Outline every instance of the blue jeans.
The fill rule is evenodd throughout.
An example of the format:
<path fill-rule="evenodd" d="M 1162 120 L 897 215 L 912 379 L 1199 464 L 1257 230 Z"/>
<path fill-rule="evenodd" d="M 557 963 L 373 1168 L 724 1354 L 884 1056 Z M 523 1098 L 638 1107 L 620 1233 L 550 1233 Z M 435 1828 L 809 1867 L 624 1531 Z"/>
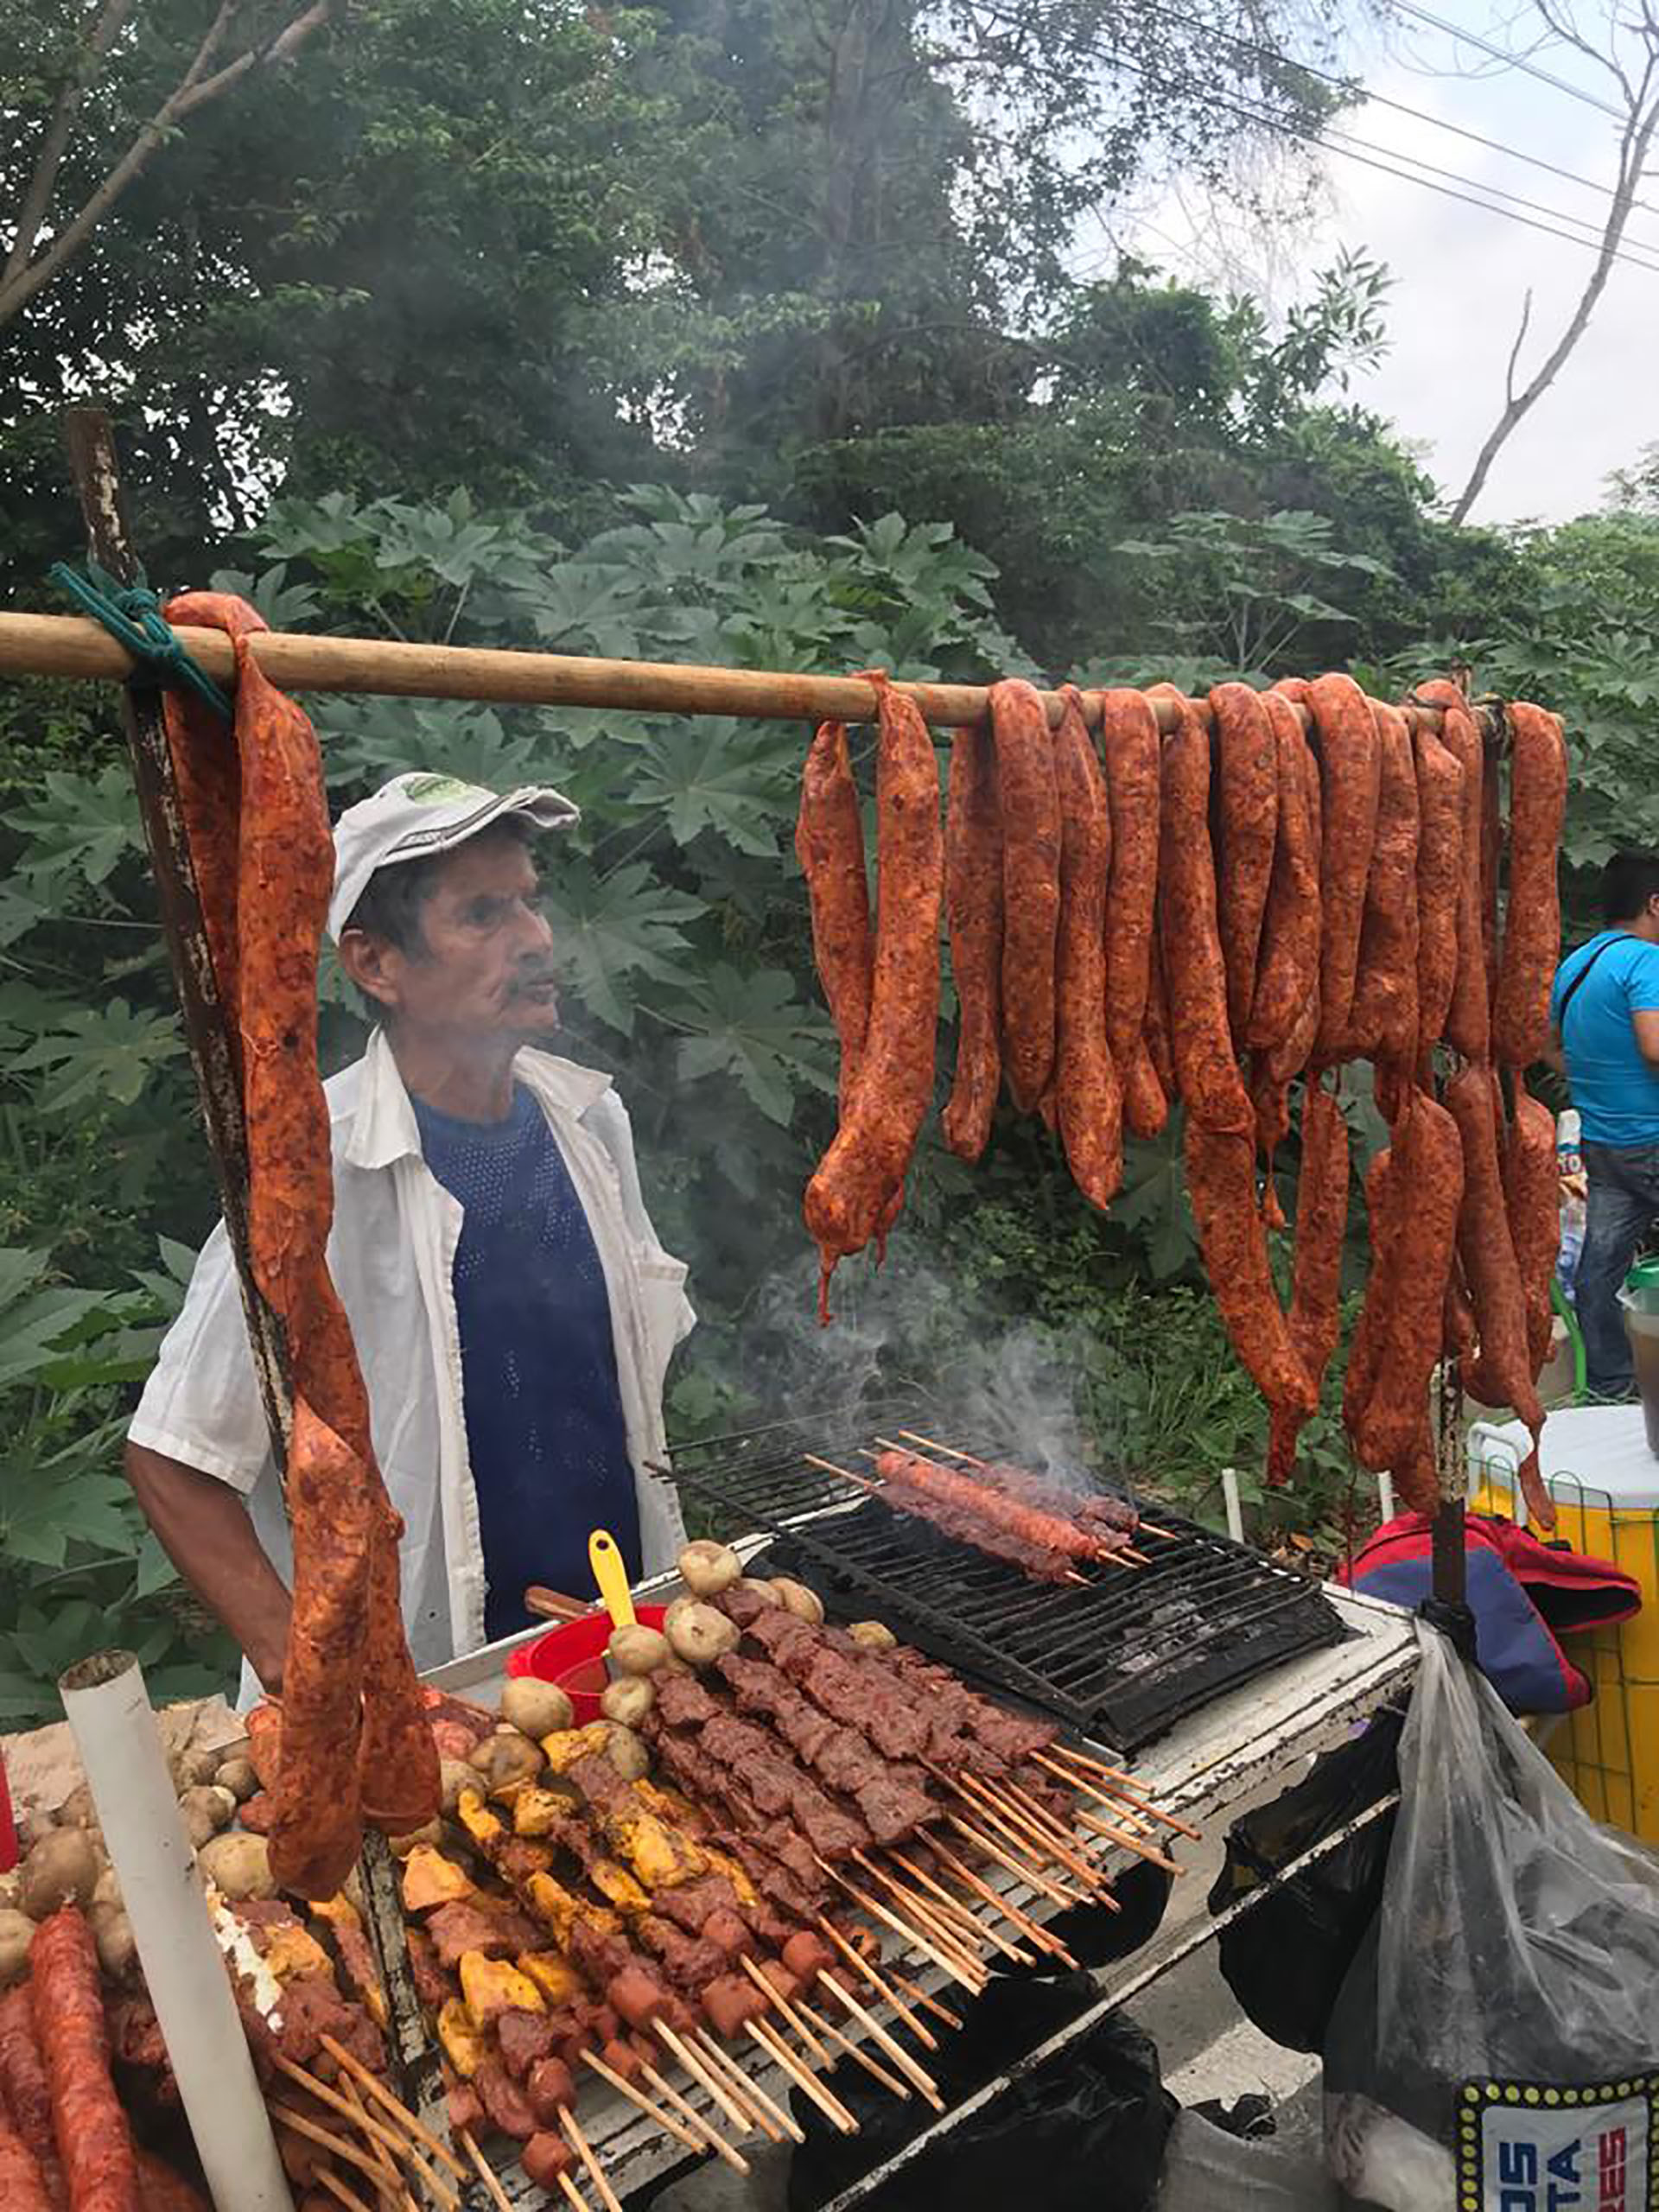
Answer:
<path fill-rule="evenodd" d="M 1588 1183 L 1586 1234 L 1575 1277 L 1575 1307 L 1586 1351 L 1587 1386 L 1593 1394 L 1607 1397 L 1628 1397 L 1635 1389 L 1632 1357 L 1618 1294 L 1644 1236 L 1659 1216 L 1659 1145 L 1618 1147 L 1586 1141 L 1580 1148 Z"/>

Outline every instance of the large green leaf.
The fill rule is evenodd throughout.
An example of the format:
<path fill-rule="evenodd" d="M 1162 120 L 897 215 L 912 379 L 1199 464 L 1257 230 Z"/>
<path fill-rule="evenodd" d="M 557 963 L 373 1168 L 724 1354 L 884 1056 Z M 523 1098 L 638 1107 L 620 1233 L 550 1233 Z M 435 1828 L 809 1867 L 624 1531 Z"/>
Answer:
<path fill-rule="evenodd" d="M 35 1038 L 12 1062 L 19 1071 L 43 1071 L 46 1077 L 36 1096 L 41 1110 L 56 1113 L 82 1102 L 105 1096 L 129 1107 L 137 1099 L 155 1071 L 183 1053 L 175 1020 L 168 1014 L 136 1008 L 119 996 L 104 1005 L 78 1007 L 61 1014 L 55 1027 Z"/>
<path fill-rule="evenodd" d="M 696 989 L 685 1020 L 694 1032 L 679 1047 L 680 1072 L 691 1080 L 718 1071 L 733 1075 L 753 1103 L 772 1122 L 786 1127 L 792 1118 L 797 1091 L 804 1085 L 827 1090 L 832 1087 L 822 1064 L 805 1049 L 808 1039 L 824 1032 L 823 1019 L 797 997 L 792 976 L 775 969 L 743 972 L 723 962 L 715 967 Z"/>
<path fill-rule="evenodd" d="M 630 775 L 630 798 L 640 806 L 659 809 L 674 842 L 684 847 L 705 830 L 712 830 L 746 854 L 775 856 L 789 815 L 788 788 L 794 778 L 796 746 L 788 756 L 768 725 L 743 724 L 726 718 L 704 718 L 652 727 L 641 745 L 641 761 Z"/>
<path fill-rule="evenodd" d="M 0 1389 L 40 1373 L 62 1355 L 66 1340 L 79 1321 L 99 1306 L 99 1292 L 46 1285 L 49 1260 L 45 1253 L 14 1247 L 0 1247 Z"/>
<path fill-rule="evenodd" d="M 1165 1281 L 1177 1274 L 1192 1259 L 1198 1245 L 1185 1183 L 1180 1130 L 1179 1111 L 1172 1114 L 1165 1132 L 1153 1141 L 1126 1141 L 1123 1186 L 1113 1207 L 1113 1216 L 1122 1226 L 1140 1230 L 1154 1277 Z"/>
<path fill-rule="evenodd" d="M 46 1567 L 61 1567 L 77 1545 L 111 1555 L 130 1556 L 136 1544 L 138 1514 L 130 1488 L 118 1474 L 86 1467 L 78 1468 L 68 1479 L 54 1480 L 33 1465 L 0 1464 L 0 1553 L 10 1559 Z"/>
<path fill-rule="evenodd" d="M 689 945 L 683 927 L 704 912 L 700 899 L 664 887 L 646 861 L 623 863 L 602 879 L 584 861 L 557 871 L 548 879 L 543 898 L 555 936 L 555 954 L 579 996 L 600 1018 L 626 1035 L 632 1032 L 636 999 L 631 986 L 642 980 L 688 988 L 696 981 L 696 965 L 685 957 Z"/>
<path fill-rule="evenodd" d="M 41 779 L 41 795 L 32 804 L 15 810 L 6 820 L 26 840 L 18 866 L 32 893 L 62 906 L 79 886 L 102 887 L 123 859 L 143 849 L 137 800 L 130 773 L 124 764 L 112 764 L 96 773 L 77 775 L 54 770 Z"/>

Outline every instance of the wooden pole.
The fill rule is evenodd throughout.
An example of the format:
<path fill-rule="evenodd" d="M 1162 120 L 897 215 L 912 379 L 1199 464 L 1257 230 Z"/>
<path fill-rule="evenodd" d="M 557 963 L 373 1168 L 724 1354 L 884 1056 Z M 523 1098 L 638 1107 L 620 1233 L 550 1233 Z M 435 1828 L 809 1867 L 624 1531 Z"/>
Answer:
<path fill-rule="evenodd" d="M 276 1467 L 285 1469 L 293 1399 L 283 1325 L 254 1282 L 248 1233 L 249 1166 L 238 1046 L 214 975 L 159 690 L 140 676 L 124 689 L 122 714 L 143 824 L 159 896 L 164 936 L 179 995 L 215 1179 L 234 1258 L 257 1376 Z M 435 2133 L 448 2131 L 439 2056 L 426 2031 L 410 1968 L 396 1867 L 385 1837 L 369 1829 L 359 1864 L 366 1918 L 389 2001 L 391 2037 L 406 2099 Z M 111 424 L 99 410 L 76 408 L 65 415 L 65 439 L 93 561 L 124 587 L 143 580 L 126 516 Z M 228 640 L 219 633 L 192 632 L 215 639 L 221 673 L 234 677 Z M 116 647 L 118 679 L 132 675 L 127 654 Z"/>
<path fill-rule="evenodd" d="M 865 678 L 596 658 L 586 657 L 268 632 L 252 637 L 249 645 L 263 672 L 284 690 L 469 700 L 509 704 L 603 708 L 663 715 L 867 722 L 876 718 L 877 689 Z M 37 675 L 125 681 L 133 671 L 127 652 L 97 624 L 85 618 L 0 613 L 0 676 Z M 893 687 L 913 699 L 929 724 L 943 728 L 976 723 L 988 713 L 988 690 L 981 685 L 899 683 Z M 235 679 L 231 643 L 221 632 L 182 626 L 175 632 L 208 673 L 227 686 Z M 1178 712 L 1173 701 L 1153 701 L 1161 728 L 1173 729 Z M 1407 719 L 1438 728 L 1440 710 L 1408 707 Z M 1058 691 L 1040 692 L 1052 721 L 1058 722 L 1063 704 Z M 1100 694 L 1084 693 L 1085 720 L 1098 722 Z M 1193 702 L 1207 722 L 1208 703 Z"/>

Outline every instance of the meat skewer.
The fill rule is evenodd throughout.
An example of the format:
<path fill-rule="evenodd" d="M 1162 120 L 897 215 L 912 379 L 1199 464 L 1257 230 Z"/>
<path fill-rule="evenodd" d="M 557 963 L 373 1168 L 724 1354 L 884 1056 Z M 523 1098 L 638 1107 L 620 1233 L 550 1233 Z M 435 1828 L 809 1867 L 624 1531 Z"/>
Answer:
<path fill-rule="evenodd" d="M 945 1535 L 1014 1566 L 1033 1580 L 1054 1583 L 1083 1581 L 1065 1554 L 987 1522 L 982 1517 L 969 1512 L 957 1501 L 942 1497 L 890 1474 L 880 1484 L 808 1452 L 803 1456 L 808 1464 L 853 1484 L 880 1500 L 893 1510 L 931 1523 Z"/>
<path fill-rule="evenodd" d="M 899 1432 L 903 1440 L 976 1469 L 983 1479 L 1046 1510 L 1075 1514 L 1085 1522 L 1096 1521 L 1107 1528 L 1131 1537 L 1141 1532 L 1171 1541 L 1179 1541 L 1179 1533 L 1147 1522 L 1133 1502 L 1109 1491 L 1073 1494 L 1058 1484 L 1048 1484 L 1027 1471 L 1008 1463 L 990 1461 L 907 1429 Z"/>
<path fill-rule="evenodd" d="M 925 1488 L 991 1523 L 1024 1539 L 1077 1559 L 1096 1560 L 1119 1554 L 1124 1546 L 1109 1541 L 1107 1531 L 1090 1534 L 1069 1520 L 1026 1506 L 1019 1501 L 879 1436 L 875 1440 L 881 1448 L 876 1465 L 884 1480 L 893 1478 L 912 1488 Z"/>

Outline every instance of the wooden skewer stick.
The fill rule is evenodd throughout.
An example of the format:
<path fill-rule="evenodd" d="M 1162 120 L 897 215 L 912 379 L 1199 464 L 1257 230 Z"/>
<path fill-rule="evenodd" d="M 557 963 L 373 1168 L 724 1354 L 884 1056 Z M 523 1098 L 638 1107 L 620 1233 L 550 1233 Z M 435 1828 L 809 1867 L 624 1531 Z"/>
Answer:
<path fill-rule="evenodd" d="M 963 1884 L 995 1904 L 1041 1949 L 1074 1968 L 1077 1963 L 1063 1942 L 1044 1926 L 1010 1901 L 1004 1898 L 962 1860 L 942 1839 L 933 1838 L 931 1847 Z"/>
<path fill-rule="evenodd" d="M 843 2135 L 857 2133 L 857 2123 L 853 2114 L 840 2102 L 804 2062 L 766 2022 L 755 2020 L 745 2023 L 746 2031 L 758 2049 L 785 2071 L 805 2095 Z"/>
<path fill-rule="evenodd" d="M 861 1850 L 854 1853 L 855 1860 L 896 1898 L 909 1916 L 944 1948 L 978 1964 L 980 1941 L 990 1933 L 970 1915 L 957 1906 L 949 1912 L 900 1882 Z"/>
<path fill-rule="evenodd" d="M 818 1470 L 833 1475 L 868 1492 L 878 1493 L 882 1487 L 880 1484 L 810 1452 L 804 1452 L 802 1456 L 804 1462 Z"/>
<path fill-rule="evenodd" d="M 427 2185 L 435 2190 L 438 2185 L 433 2168 L 407 2137 L 393 2131 L 359 2107 L 354 2107 L 342 2094 L 295 2062 L 276 2052 L 272 2060 L 277 2069 L 322 2104 L 360 2129 L 371 2143 L 410 2163 Z"/>
<path fill-rule="evenodd" d="M 973 1466 L 983 1468 L 991 1464 L 982 1459 L 908 1430 L 899 1430 L 900 1436 L 929 1450 L 940 1452 L 947 1457 Z M 1136 1510 L 1137 1528 L 1156 1536 L 1172 1541 L 1179 1541 L 1176 1533 L 1148 1522 L 1140 1516 L 1138 1507 Z"/>
<path fill-rule="evenodd" d="M 961 2018 L 896 1968 L 890 1966 L 887 1971 L 892 1982 L 909 1997 L 913 2004 L 929 2012 L 949 2029 L 960 2031 L 963 2025 Z M 920 2023 L 912 2020 L 912 2024 L 918 2036 L 924 2036 L 929 2049 L 938 2049 L 937 2040 L 922 2029 Z M 910 2018 L 906 2007 L 895 2002 L 895 2008 L 902 2017 Z"/>
<path fill-rule="evenodd" d="M 664 2132 L 687 2148 L 701 2155 L 708 2145 L 667 2109 L 647 2096 L 607 2063 L 590 2051 L 582 2053 L 582 2062 L 619 2095 L 652 2120 Z"/>
<path fill-rule="evenodd" d="M 820 2037 L 827 2037 L 840 2050 L 897 2097 L 907 2101 L 912 2094 L 909 2084 L 880 2063 L 872 2055 L 855 2044 L 823 2014 L 798 1999 L 795 2009 Z"/>
<path fill-rule="evenodd" d="M 339 2177 L 325 2169 L 321 2169 L 314 2176 L 317 2183 L 352 2212 L 373 2212 L 366 2202 Z"/>
<path fill-rule="evenodd" d="M 1075 1789 L 1084 1789 L 1090 1786 L 1058 1760 L 1070 1760 L 1100 1776 L 1116 1777 L 1116 1786 L 1108 1781 L 1105 1795 L 1126 1803 L 1135 1810 L 1196 1842 L 1203 1840 L 1199 1828 L 1167 1812 L 1133 1786 L 1131 1777 L 1118 1770 L 1109 1769 L 1061 1745 L 1054 1746 L 1058 1758 L 1044 1753 L 1036 1754 L 1036 1763 L 1045 1765 Z"/>
<path fill-rule="evenodd" d="M 270 2101 L 269 2108 L 282 2124 L 365 2173 L 378 2183 L 381 2173 L 371 2158 L 339 2135 L 321 2126 L 284 2102 Z M 460 2197 L 434 2176 L 425 2185 L 444 2207 L 444 2212 L 460 2212 Z"/>
<path fill-rule="evenodd" d="M 742 2137 L 754 2132 L 755 2122 L 748 2108 L 739 2106 L 721 2083 L 691 2051 L 680 2037 L 663 2021 L 655 2023 L 654 2031 L 693 2079 L 702 2087 Z"/>
<path fill-rule="evenodd" d="M 1121 1818 L 1122 1809 L 1119 1803 L 1106 1792 L 1079 1780 L 1074 1783 L 1081 1795 L 1092 1800 L 1116 1819 Z M 1097 1818 L 1078 1809 L 1073 1814 L 1079 1825 L 1113 1834 L 1116 1840 L 1122 1840 L 1129 1833 L 1122 1829 L 1106 1830 Z M 1173 1872 L 1179 1871 L 1173 1862 L 1136 1838 L 1129 1838 L 1130 1846 Z"/>
<path fill-rule="evenodd" d="M 833 1879 L 869 1915 L 899 1936 L 908 1948 L 913 1948 L 976 1996 L 982 1991 L 986 1978 L 977 1961 L 969 1961 L 938 1943 L 914 1925 L 893 1912 L 845 1874 L 820 1860 Z"/>
<path fill-rule="evenodd" d="M 1182 1875 L 1185 1871 L 1179 1864 L 1128 1831 L 1085 1812 L 1079 1812 L 1076 1817 L 1081 1826 L 1118 1847 L 1175 1876 Z"/>
<path fill-rule="evenodd" d="M 773 2009 L 800 2035 L 822 2066 L 828 2069 L 836 2063 L 828 2049 L 814 2037 L 802 2020 L 797 2006 L 773 1986 L 751 1958 L 743 1955 L 737 1962 Z"/>
<path fill-rule="evenodd" d="M 462 2129 L 459 2134 L 459 2139 L 466 2151 L 498 2212 L 515 2212 L 500 2181 L 469 2131 Z"/>
<path fill-rule="evenodd" d="M 1050 1834 L 1067 1848 L 1078 1848 L 1070 1831 L 1063 1827 L 1050 1809 L 1018 1783 L 1009 1780 L 1000 1786 L 998 1794 L 1016 1810 L 1023 1813 L 1026 1818 L 1039 1833 Z M 1085 1859 L 1104 1883 L 1109 1879 L 1093 1861 Z M 1140 1831 L 1137 1826 L 1128 1832 L 1138 1837 Z"/>
<path fill-rule="evenodd" d="M 466 2171 L 449 2147 L 427 2129 L 416 2114 L 410 2111 L 372 2070 L 326 2031 L 320 2038 L 323 2049 L 359 2083 L 359 2087 L 393 2116 L 412 2137 L 463 2182 L 467 2178 Z"/>
<path fill-rule="evenodd" d="M 988 1827 L 1016 1856 L 1012 1863 L 1005 1857 L 1003 1863 L 1031 1884 L 1065 1904 L 1087 1902 L 1089 1890 L 1079 1893 L 1065 1884 L 1045 1866 L 1031 1865 L 1033 1859 L 1060 1864 L 1046 1849 L 1034 1849 L 1029 1839 L 1019 1832 L 993 1803 L 988 1803 L 965 1790 L 957 1789 L 957 1801 L 981 1827 Z"/>
<path fill-rule="evenodd" d="M 950 1824 L 984 1856 L 995 1862 L 1027 1888 L 1046 1896 L 1064 1908 L 1090 1902 L 1087 1895 L 1061 1885 L 1021 1857 L 1017 1856 L 957 1813 L 949 1815 Z"/>
<path fill-rule="evenodd" d="M 570 2107 L 562 2105 L 559 2108 L 559 2118 L 563 2133 L 588 2172 L 607 2212 L 622 2212 L 622 2208 Z"/>
<path fill-rule="evenodd" d="M 706 2116 L 699 2113 L 656 2068 L 645 2064 L 642 2068 L 645 2078 L 664 2103 L 671 2106 L 681 2115 L 688 2127 L 698 2134 L 710 2149 L 741 2176 L 747 2177 L 750 2168 L 747 2160 L 715 2130 Z"/>
<path fill-rule="evenodd" d="M 847 1960 L 855 1974 L 866 1982 L 902 2018 L 924 2045 L 931 2050 L 938 2050 L 938 2040 L 899 1996 L 880 1968 L 864 1959 L 842 1932 L 824 1915 L 816 1915 L 816 1925 Z M 923 2000 L 931 2006 L 931 1999 Z M 900 1979 L 894 1974 L 892 1980 Z"/>
<path fill-rule="evenodd" d="M 1098 1891 L 1109 1885 L 1105 1876 L 1072 1847 L 1068 1840 L 1055 1839 L 1039 1822 L 1020 1810 L 1002 1791 L 982 1782 L 978 1777 L 964 1772 L 957 1778 L 956 1789 L 983 1810 L 984 1818 L 997 1814 L 1003 1832 L 1026 1840 L 1022 1847 L 1065 1867 L 1088 1889 Z"/>
<path fill-rule="evenodd" d="M 818 1977 L 822 1984 L 833 1993 L 836 2000 L 893 2060 L 932 2107 L 942 2113 L 945 2107 L 933 2078 L 897 2042 L 868 2009 L 831 1974 L 825 1973 Z"/>
<path fill-rule="evenodd" d="M 403 2207 L 412 2202 L 403 2184 L 403 2177 L 394 2160 L 382 2145 L 372 2145 L 372 2151 L 383 2176 L 378 2188 L 381 2202 L 393 2206 L 393 2212 L 403 2212 Z M 359 2128 L 366 2133 L 370 2117 L 360 2090 L 352 2076 L 343 2074 L 339 2077 L 341 2093 L 356 2114 Z"/>
<path fill-rule="evenodd" d="M 697 2046 L 709 2063 L 719 2066 L 730 2083 L 734 2094 L 754 2107 L 758 2120 L 770 2130 L 781 2130 L 778 2140 L 786 2137 L 799 2144 L 804 2141 L 804 2133 L 791 2113 L 769 2095 L 705 2028 L 696 2031 Z"/>
<path fill-rule="evenodd" d="M 957 1927 L 976 1942 L 988 1942 L 1001 1955 L 1016 1963 L 1031 1963 L 1032 1955 L 1006 1936 L 993 1923 L 982 1919 L 895 1848 L 890 1855 L 910 1875 L 912 1881 L 922 1885 L 930 1895 L 925 1901 L 929 1910 L 944 1920 L 945 1925 Z M 916 1894 L 903 1890 L 892 1877 L 861 1853 L 855 1854 L 869 1872 L 878 1875 L 900 1895 Z"/>
<path fill-rule="evenodd" d="M 924 1867 L 918 1866 L 904 1853 L 895 1849 L 891 1855 L 917 1880 L 944 1902 L 968 1913 L 970 1922 L 1010 1958 L 1029 1963 L 1032 1955 L 1020 1943 L 1008 1943 L 994 1924 L 980 1919 Z M 981 1884 L 977 1893 L 990 1904 L 998 1917 L 1005 1918 L 1024 1936 L 1030 1939 L 1038 1924 L 1006 1905 L 988 1885 Z"/>

